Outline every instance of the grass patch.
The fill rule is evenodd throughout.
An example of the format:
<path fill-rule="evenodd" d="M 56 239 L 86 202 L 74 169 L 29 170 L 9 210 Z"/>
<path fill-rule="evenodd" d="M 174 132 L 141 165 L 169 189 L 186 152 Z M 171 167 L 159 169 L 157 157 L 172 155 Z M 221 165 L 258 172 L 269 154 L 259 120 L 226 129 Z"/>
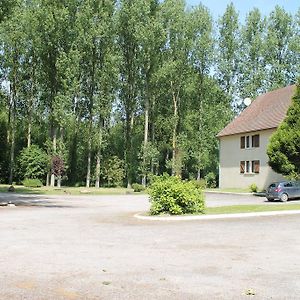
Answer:
<path fill-rule="evenodd" d="M 250 193 L 250 189 L 248 188 L 227 188 L 223 189 L 217 188 L 207 188 L 203 191 L 214 192 L 221 192 L 242 193 Z"/>
<path fill-rule="evenodd" d="M 287 204 L 277 203 L 279 204 L 261 205 L 235 205 L 231 206 L 211 207 L 207 207 L 205 210 L 205 214 L 209 215 L 218 214 L 228 214 L 241 213 L 256 212 L 277 211 L 298 210 L 300 210 L 300 203 L 298 204 Z"/>
<path fill-rule="evenodd" d="M 60 188 L 54 187 L 46 187 L 34 188 L 15 185 L 15 193 L 20 194 L 28 194 L 51 195 L 124 195 L 129 193 L 133 193 L 133 189 L 121 188 L 97 188 L 93 187 L 89 188 L 81 187 L 64 187 Z M 8 193 L 9 185 L 0 185 L 0 192 L 4 193 Z"/>

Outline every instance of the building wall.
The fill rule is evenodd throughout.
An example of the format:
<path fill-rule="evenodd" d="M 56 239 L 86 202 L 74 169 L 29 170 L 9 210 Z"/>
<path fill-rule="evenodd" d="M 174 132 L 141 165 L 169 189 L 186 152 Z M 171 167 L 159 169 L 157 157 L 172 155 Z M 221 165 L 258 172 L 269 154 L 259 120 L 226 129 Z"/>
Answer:
<path fill-rule="evenodd" d="M 272 182 L 282 180 L 283 176 L 274 172 L 268 165 L 268 157 L 266 151 L 270 136 L 274 132 L 275 128 L 266 130 L 254 132 L 221 137 L 220 140 L 220 157 L 219 184 L 220 188 L 248 188 L 253 182 L 257 185 L 259 189 L 264 189 Z M 259 174 L 250 173 L 252 174 L 240 174 L 240 161 L 251 161 L 253 160 L 260 160 L 260 169 Z M 251 136 L 259 133 L 260 139 L 260 145 L 258 148 L 240 149 L 240 140 L 241 136 L 249 135 Z"/>

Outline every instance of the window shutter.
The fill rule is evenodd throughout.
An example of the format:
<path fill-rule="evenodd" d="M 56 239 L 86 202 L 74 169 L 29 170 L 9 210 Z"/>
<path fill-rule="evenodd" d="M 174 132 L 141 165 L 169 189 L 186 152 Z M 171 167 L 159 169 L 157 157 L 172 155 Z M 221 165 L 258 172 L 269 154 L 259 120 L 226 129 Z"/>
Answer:
<path fill-rule="evenodd" d="M 240 173 L 245 173 L 245 161 L 241 161 L 240 164 Z"/>
<path fill-rule="evenodd" d="M 259 173 L 260 169 L 260 161 L 259 160 L 255 160 L 254 163 L 254 171 L 253 169 L 254 173 Z"/>

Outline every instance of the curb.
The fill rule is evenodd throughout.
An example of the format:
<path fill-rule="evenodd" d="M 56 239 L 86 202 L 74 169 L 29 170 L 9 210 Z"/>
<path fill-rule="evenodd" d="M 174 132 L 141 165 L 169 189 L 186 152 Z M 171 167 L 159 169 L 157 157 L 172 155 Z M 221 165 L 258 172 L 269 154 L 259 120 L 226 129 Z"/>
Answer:
<path fill-rule="evenodd" d="M 253 217 L 270 216 L 285 215 L 289 215 L 300 214 L 300 210 L 289 210 L 285 211 L 279 211 L 257 212 L 246 213 L 228 214 L 208 215 L 186 216 L 146 216 L 141 214 L 143 213 L 138 213 L 134 215 L 134 217 L 142 220 L 155 221 L 179 221 L 200 220 L 208 220 L 225 219 L 244 218 Z"/>

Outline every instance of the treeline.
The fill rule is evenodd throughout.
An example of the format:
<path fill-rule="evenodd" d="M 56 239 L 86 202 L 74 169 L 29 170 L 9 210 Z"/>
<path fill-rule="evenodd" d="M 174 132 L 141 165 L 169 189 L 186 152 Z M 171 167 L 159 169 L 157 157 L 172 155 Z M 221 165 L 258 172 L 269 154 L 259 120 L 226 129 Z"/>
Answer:
<path fill-rule="evenodd" d="M 295 82 L 300 70 L 299 44 L 300 10 L 292 15 L 277 5 L 269 16 L 263 16 L 257 8 L 248 13 L 245 22 L 241 24 L 235 7 L 231 3 L 219 20 L 214 20 L 209 10 L 202 5 L 187 9 L 185 1 L 175 0 L 158 1 L 154 0 L 2 0 L 0 11 L 0 70 L 1 80 L 0 103 L 0 183 L 20 182 L 25 178 L 39 178 L 54 186 L 56 181 L 69 185 L 81 184 L 94 186 L 119 184 L 130 185 L 135 181 L 145 184 L 150 174 L 159 174 L 166 172 L 188 178 L 198 179 L 207 176 L 213 183 L 218 170 L 218 142 L 215 134 L 242 108 L 241 98 L 249 97 L 254 98 L 259 93 Z"/>

